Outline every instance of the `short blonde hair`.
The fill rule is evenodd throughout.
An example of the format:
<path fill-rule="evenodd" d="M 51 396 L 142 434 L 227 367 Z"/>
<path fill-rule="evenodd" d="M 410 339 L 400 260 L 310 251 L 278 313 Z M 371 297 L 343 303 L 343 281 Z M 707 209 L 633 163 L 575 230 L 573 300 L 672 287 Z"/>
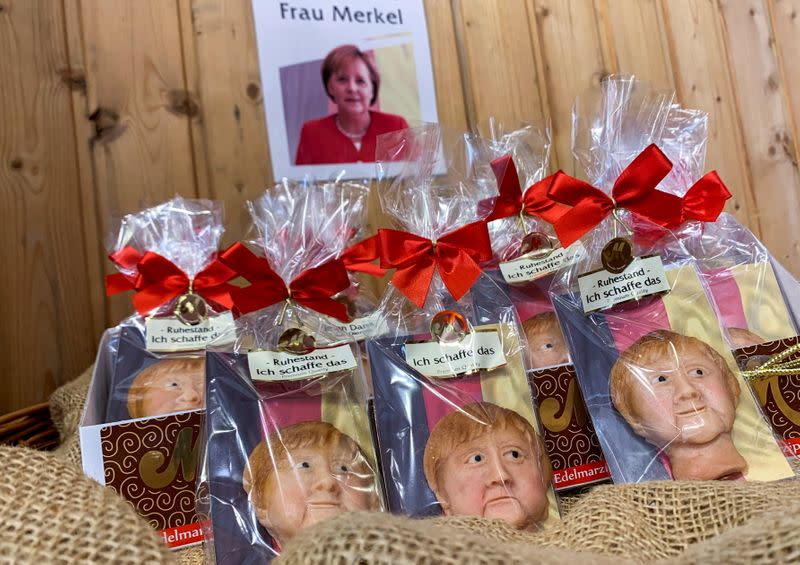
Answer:
<path fill-rule="evenodd" d="M 764 343 L 766 340 L 757 334 L 745 328 L 732 327 L 726 329 L 728 339 L 732 346 L 732 349 Z"/>
<path fill-rule="evenodd" d="M 656 360 L 672 355 L 674 351 L 682 351 L 692 348 L 699 348 L 719 369 L 725 378 L 726 387 L 731 394 L 735 407 L 738 403 L 741 388 L 736 377 L 722 356 L 708 344 L 699 339 L 668 330 L 658 330 L 649 333 L 637 340 L 621 354 L 611 369 L 610 378 L 610 390 L 613 403 L 619 413 L 630 423 L 638 422 L 638 418 L 631 405 L 630 395 L 633 380 L 637 378 L 633 367 L 646 367 Z"/>
<path fill-rule="evenodd" d="M 524 321 L 522 325 L 526 335 L 532 332 L 537 333 L 549 330 L 555 330 L 561 333 L 561 329 L 557 318 L 554 312 L 550 311 L 542 312 Z"/>
<path fill-rule="evenodd" d="M 425 477 L 430 488 L 436 493 L 439 489 L 438 476 L 442 462 L 462 443 L 476 439 L 490 432 L 510 429 L 516 431 L 522 435 L 538 459 L 544 484 L 548 484 L 553 476 L 549 459 L 540 437 L 528 421 L 516 412 L 488 402 L 477 402 L 465 406 L 448 414 L 438 422 L 431 432 L 424 451 L 423 464 Z"/>
<path fill-rule="evenodd" d="M 155 377 L 161 377 L 173 372 L 199 372 L 200 378 L 204 378 L 205 362 L 204 357 L 180 357 L 162 359 L 140 371 L 131 383 L 127 398 L 127 408 L 131 418 L 137 418 L 148 416 L 144 404 L 149 386 L 146 382 Z"/>
<path fill-rule="evenodd" d="M 276 466 L 282 461 L 286 461 L 293 450 L 308 448 L 317 448 L 329 453 L 338 447 L 352 454 L 350 460 L 356 461 L 354 472 L 363 476 L 374 475 L 363 452 L 357 443 L 348 435 L 341 432 L 330 423 L 319 421 L 305 421 L 274 431 L 266 441 L 262 441 L 252 450 L 243 473 L 243 487 L 249 498 L 257 507 L 265 495 L 271 492 Z M 378 500 L 374 476 L 370 509 L 378 508 Z"/>

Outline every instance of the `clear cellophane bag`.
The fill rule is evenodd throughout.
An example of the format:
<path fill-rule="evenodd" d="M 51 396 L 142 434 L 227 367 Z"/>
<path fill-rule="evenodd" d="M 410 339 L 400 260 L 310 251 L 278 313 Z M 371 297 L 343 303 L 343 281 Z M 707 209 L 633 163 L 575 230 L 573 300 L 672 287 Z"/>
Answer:
<path fill-rule="evenodd" d="M 199 288 L 186 287 L 182 292 L 170 292 L 162 288 L 158 273 L 153 274 L 155 258 L 155 269 L 167 264 L 171 277 L 180 272 L 192 283 L 217 260 L 219 242 L 224 231 L 221 203 L 176 197 L 161 204 L 122 217 L 115 231 L 107 238 L 109 254 L 118 270 L 117 280 L 129 280 L 137 313 L 127 318 L 114 328 L 99 350 L 95 373 L 113 367 L 104 377 L 109 380 L 106 411 L 106 422 L 157 416 L 204 407 L 203 341 L 195 333 L 198 328 L 208 325 L 210 320 L 228 323 L 226 300 L 218 297 L 226 296 L 227 279 L 224 274 L 220 279 L 221 284 L 209 294 L 203 284 L 193 284 Z M 166 325 L 176 336 L 163 346 L 157 341 L 168 341 L 165 336 L 156 337 L 156 323 Z M 188 303 L 182 311 L 187 296 L 193 294 L 197 302 Z"/>
<path fill-rule="evenodd" d="M 692 244 L 675 224 L 666 229 L 628 211 L 617 209 L 581 238 L 587 254 L 557 274 L 550 291 L 573 357 L 581 388 L 615 482 L 636 482 L 659 479 L 722 479 L 772 480 L 792 476 L 757 404 L 749 393 L 719 327 L 717 312 L 704 283 L 702 260 L 691 252 Z M 671 93 L 659 93 L 631 77 L 611 77 L 576 99 L 573 117 L 573 149 L 578 169 L 594 186 L 619 199 L 611 187 L 642 163 L 640 155 L 656 153 L 649 145 L 655 144 L 672 164 L 657 184 L 658 191 L 684 197 L 694 181 L 700 177 L 704 162 L 707 121 L 704 113 L 677 107 Z M 627 238 L 637 262 L 617 276 L 609 274 L 602 254 L 615 250 L 607 245 L 614 238 Z M 581 290 L 580 279 L 589 280 L 594 272 L 605 281 L 589 290 Z M 646 289 L 652 283 L 654 292 L 630 291 L 637 284 Z M 653 267 L 656 260 L 664 269 Z"/>
<path fill-rule="evenodd" d="M 558 505 L 550 484 L 551 474 L 527 380 L 529 362 L 525 340 L 513 303 L 489 276 L 481 273 L 477 263 L 491 259 L 489 237 L 475 205 L 496 185 L 489 163 L 478 161 L 470 150 L 469 136 L 453 134 L 431 124 L 378 137 L 379 196 L 384 211 L 402 231 L 381 232 L 382 266 L 396 269 L 377 311 L 381 324 L 366 342 L 373 376 L 376 435 L 388 506 L 392 512 L 415 516 L 468 514 L 500 518 L 521 529 L 533 529 L 558 518 Z M 488 481 L 475 489 L 471 498 L 454 495 L 479 479 L 477 473 L 484 473 Z M 503 498 L 504 503 L 478 504 L 474 497 Z M 511 459 L 520 464 L 512 470 L 515 480 L 503 476 Z M 479 466 L 460 474 L 470 456 Z"/>
<path fill-rule="evenodd" d="M 279 301 L 241 315 L 229 335 L 221 336 L 207 348 L 207 445 L 203 459 L 203 475 L 198 494 L 203 513 L 210 518 L 208 553 L 217 563 L 263 562 L 277 555 L 283 545 L 306 526 L 351 510 L 381 510 L 383 506 L 367 414 L 367 391 L 358 345 L 342 328 L 348 308 L 333 298 L 347 289 L 351 280 L 338 258 L 361 225 L 368 187 L 359 183 L 328 182 L 298 185 L 285 181 L 249 204 L 254 226 L 250 242 L 259 252 L 238 248 L 237 254 L 224 256 L 246 278 L 254 273 L 250 286 L 234 294 L 234 301 L 246 295 L 251 306 L 276 289 L 289 292 Z M 255 263 L 259 269 L 248 270 Z"/>

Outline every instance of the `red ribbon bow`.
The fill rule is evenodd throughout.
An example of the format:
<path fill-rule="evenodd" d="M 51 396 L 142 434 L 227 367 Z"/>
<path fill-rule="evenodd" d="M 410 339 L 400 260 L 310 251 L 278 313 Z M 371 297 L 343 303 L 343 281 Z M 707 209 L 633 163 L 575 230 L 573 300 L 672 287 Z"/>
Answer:
<path fill-rule="evenodd" d="M 109 255 L 109 259 L 123 270 L 131 272 L 135 274 L 115 273 L 107 275 L 105 280 L 106 284 L 106 295 L 110 296 L 130 290 L 135 289 L 137 263 L 141 260 L 142 254 L 137 250 L 129 246 L 125 247 Z"/>
<path fill-rule="evenodd" d="M 570 209 L 548 197 L 548 191 L 556 175 L 551 175 L 535 183 L 528 188 L 523 195 L 516 167 L 511 155 L 505 155 L 492 161 L 491 166 L 498 183 L 499 195 L 495 202 L 493 210 L 486 219 L 487 222 L 506 217 L 517 216 L 522 212 L 532 216 L 537 216 L 552 224 Z"/>
<path fill-rule="evenodd" d="M 712 222 L 716 220 L 723 209 L 726 201 L 732 196 L 716 171 L 711 171 L 698 180 L 687 192 L 682 199 L 682 211 L 680 223 L 691 220 L 695 220 L 703 222 Z"/>
<path fill-rule="evenodd" d="M 380 277 L 385 276 L 387 270 L 372 262 L 380 257 L 380 240 L 377 234 L 376 234 L 344 250 L 339 257 L 348 271 L 362 272 L 373 276 Z"/>
<path fill-rule="evenodd" d="M 272 268 L 267 260 L 256 255 L 238 241 L 222 254 L 222 261 L 251 283 L 248 287 L 236 289 L 232 293 L 235 306 L 243 313 L 252 312 L 281 302 L 288 299 L 321 313 L 346 323 L 349 319 L 345 305 L 336 301 L 332 297 L 351 286 L 343 261 L 336 259 L 304 271 L 287 286 L 283 280 Z"/>
<path fill-rule="evenodd" d="M 622 172 L 614 183 L 611 198 L 602 191 L 585 182 L 560 172 L 555 174 L 548 192 L 548 197 L 573 207 L 552 224 L 563 247 L 567 247 L 576 241 L 610 214 L 617 208 L 625 208 L 661 226 L 670 227 L 679 223 L 682 211 L 682 200 L 677 196 L 655 189 L 659 182 L 665 178 L 672 168 L 671 161 L 652 143 L 636 157 Z"/>
<path fill-rule="evenodd" d="M 136 264 L 138 272 L 135 284 L 136 293 L 133 297 L 133 303 L 138 312 L 143 315 L 179 296 L 191 290 L 210 302 L 228 309 L 232 307 L 231 291 L 236 288 L 226 282 L 236 276 L 236 273 L 216 259 L 201 271 L 191 280 L 183 270 L 161 255 L 147 251 Z"/>
<path fill-rule="evenodd" d="M 479 264 L 491 259 L 492 253 L 486 222 L 481 221 L 468 224 L 441 237 L 436 242 L 414 234 L 396 230 L 384 229 L 379 230 L 381 245 L 380 266 L 387 269 L 396 268 L 391 281 L 405 296 L 420 308 L 424 306 L 436 266 L 446 287 L 455 300 L 459 300 L 472 286 L 480 275 L 481 271 Z"/>

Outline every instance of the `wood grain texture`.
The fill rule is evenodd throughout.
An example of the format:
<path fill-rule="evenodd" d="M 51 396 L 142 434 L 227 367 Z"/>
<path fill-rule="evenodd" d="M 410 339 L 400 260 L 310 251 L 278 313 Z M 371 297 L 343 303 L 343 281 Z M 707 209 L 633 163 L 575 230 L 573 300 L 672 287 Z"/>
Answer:
<path fill-rule="evenodd" d="M 720 5 L 731 74 L 739 107 L 746 155 L 752 175 L 756 208 L 763 241 L 771 251 L 785 266 L 796 271 L 800 266 L 800 244 L 785 237 L 787 233 L 800 233 L 800 179 L 793 153 L 784 149 L 795 146 L 789 114 L 784 106 L 781 75 L 776 54 L 773 49 L 772 32 L 768 9 L 763 0 L 732 1 L 724 0 Z"/>
<path fill-rule="evenodd" d="M 435 85 L 437 96 L 437 107 L 439 122 L 458 131 L 466 131 L 468 127 L 468 120 L 465 95 L 463 89 L 463 78 L 460 66 L 458 47 L 455 35 L 454 16 L 449 0 L 424 0 Z"/>
<path fill-rule="evenodd" d="M 670 47 L 670 56 L 678 101 L 686 107 L 701 109 L 709 113 L 709 136 L 706 169 L 719 169 L 733 196 L 725 208 L 759 235 L 760 231 L 749 168 L 743 146 L 741 127 L 728 65 L 725 42 L 720 29 L 720 15 L 713 0 L 687 0 L 676 2 L 662 0 L 661 4 Z"/>
<path fill-rule="evenodd" d="M 674 83 L 664 23 L 658 0 L 595 0 L 599 28 L 604 48 L 604 58 L 607 69 L 614 73 L 632 74 L 643 80 L 648 81 L 657 90 L 674 90 Z"/>
<path fill-rule="evenodd" d="M 0 259 L 4 267 L 0 273 L 0 299 L 3 315 L 0 325 L 0 343 L 3 349 L 6 375 L 0 400 L 0 413 L 44 400 L 51 391 L 85 368 L 92 361 L 95 340 L 84 241 L 79 174 L 72 117 L 66 37 L 64 33 L 62 3 L 45 0 L 5 1 L 0 16 L 0 128 L 0 236 L 3 242 Z"/>
<path fill-rule="evenodd" d="M 217 198 L 226 204 L 227 243 L 241 236 L 249 222 L 243 203 L 273 184 L 250 0 L 0 0 L 0 191 L 4 264 L 16 266 L 0 275 L 0 299 L 7 305 L 0 326 L 0 339 L 12 376 L 0 401 L 0 413 L 45 399 L 51 388 L 78 373 L 91 361 L 100 331 L 131 312 L 130 297 L 104 298 L 102 275 L 112 270 L 103 245 L 112 218 L 176 195 Z M 707 169 L 717 168 L 735 195 L 727 208 L 751 228 L 792 272 L 800 275 L 800 172 L 800 70 L 795 61 L 800 50 L 800 0 L 425 0 L 440 122 L 459 130 L 474 128 L 494 115 L 507 127 L 552 119 L 554 138 L 552 166 L 571 170 L 570 121 L 573 98 L 607 73 L 632 73 L 661 89 L 675 89 L 682 105 L 710 112 Z M 369 232 L 389 223 L 380 213 L 373 190 L 368 221 Z M 369 283 L 381 291 L 385 282 Z"/>
<path fill-rule="evenodd" d="M 781 149 L 792 161 L 796 170 L 800 161 L 800 144 L 798 140 L 800 136 L 800 66 L 796 64 L 797 57 L 800 52 L 800 0 L 769 0 L 767 4 L 770 14 L 774 43 L 774 49 L 778 58 L 781 81 L 781 89 L 787 114 L 789 118 L 792 134 L 786 141 L 781 143 Z M 800 272 L 800 268 L 794 268 L 793 272 Z M 793 140 L 793 146 L 787 142 Z"/>
<path fill-rule="evenodd" d="M 192 25 L 192 40 L 195 45 L 197 72 L 197 88 L 201 102 L 207 172 L 210 190 L 209 196 L 224 202 L 228 227 L 225 239 L 226 243 L 241 238 L 250 220 L 243 203 L 259 196 L 273 181 L 264 111 L 259 66 L 251 4 L 248 0 L 192 0 L 191 5 Z"/>
<path fill-rule="evenodd" d="M 548 111 L 552 126 L 553 144 L 551 154 L 554 165 L 569 173 L 574 173 L 571 145 L 572 106 L 576 96 L 599 81 L 606 73 L 595 11 L 591 0 L 528 0 L 527 4 L 531 27 L 536 29 L 539 41 L 537 45 L 543 65 L 542 81 L 547 91 Z"/>
<path fill-rule="evenodd" d="M 213 198 L 210 183 L 205 141 L 206 137 L 203 116 L 203 109 L 199 101 L 200 80 L 196 46 L 194 40 L 194 21 L 192 7 L 192 0 L 178 0 L 178 19 L 180 27 L 180 36 L 182 49 L 181 53 L 183 64 L 184 82 L 186 86 L 186 96 L 183 102 L 189 124 L 191 141 L 195 187 L 196 194 L 203 198 Z"/>
<path fill-rule="evenodd" d="M 94 134 L 93 123 L 88 119 L 89 113 L 86 86 L 86 75 L 83 39 L 80 16 L 79 0 L 64 0 L 64 8 L 66 43 L 68 62 L 68 71 L 64 75 L 68 82 L 71 100 L 72 121 L 75 129 L 75 152 L 78 169 L 83 222 L 82 222 L 92 318 L 96 346 L 106 326 L 106 299 L 104 285 L 105 253 L 98 237 L 99 233 L 97 193 L 93 171 L 91 141 Z"/>
<path fill-rule="evenodd" d="M 191 130 L 188 116 L 197 111 L 184 81 L 180 20 L 177 0 L 141 0 L 136 2 L 97 0 L 84 0 L 80 3 L 86 60 L 88 105 L 95 129 L 92 146 L 99 224 L 98 243 L 111 229 L 109 219 L 161 202 L 177 194 L 188 197 L 197 197 Z M 131 312 L 129 296 L 117 296 L 108 301 L 107 325 L 113 325 Z M 106 267 L 111 273 L 111 265 L 106 261 Z"/>
<path fill-rule="evenodd" d="M 454 13 L 461 42 L 463 68 L 466 96 L 470 97 L 470 125 L 474 127 L 485 123 L 490 117 L 494 117 L 507 128 L 514 128 L 524 122 L 541 124 L 546 113 L 540 92 L 541 86 L 537 71 L 526 6 L 524 0 L 455 0 Z"/>

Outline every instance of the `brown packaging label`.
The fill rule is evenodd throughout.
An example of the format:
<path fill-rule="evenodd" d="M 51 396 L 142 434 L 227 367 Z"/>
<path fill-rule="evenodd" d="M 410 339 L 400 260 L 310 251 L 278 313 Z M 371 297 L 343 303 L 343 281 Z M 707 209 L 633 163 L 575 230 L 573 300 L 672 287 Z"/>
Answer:
<path fill-rule="evenodd" d="M 140 515 L 149 521 L 171 547 L 178 547 L 201 541 L 202 535 L 195 509 L 195 485 L 200 445 L 199 439 L 202 422 L 202 410 L 107 426 L 101 429 L 101 445 L 106 485 L 128 500 Z"/>
<path fill-rule="evenodd" d="M 798 374 L 758 378 L 747 381 L 753 394 L 777 437 L 783 442 L 781 446 L 786 456 L 792 459 L 800 455 L 800 370 Z M 745 370 L 755 369 L 773 356 L 800 342 L 800 335 L 794 337 L 772 341 L 736 349 L 733 353 L 740 369 Z M 786 362 L 800 357 L 799 353 L 788 357 Z"/>
<path fill-rule="evenodd" d="M 582 398 L 572 365 L 564 365 L 535 371 L 530 380 L 537 400 L 539 415 L 543 428 L 543 437 L 553 470 L 553 482 L 556 490 L 564 490 L 608 479 L 610 475 L 600 447 L 599 442 Z"/>

